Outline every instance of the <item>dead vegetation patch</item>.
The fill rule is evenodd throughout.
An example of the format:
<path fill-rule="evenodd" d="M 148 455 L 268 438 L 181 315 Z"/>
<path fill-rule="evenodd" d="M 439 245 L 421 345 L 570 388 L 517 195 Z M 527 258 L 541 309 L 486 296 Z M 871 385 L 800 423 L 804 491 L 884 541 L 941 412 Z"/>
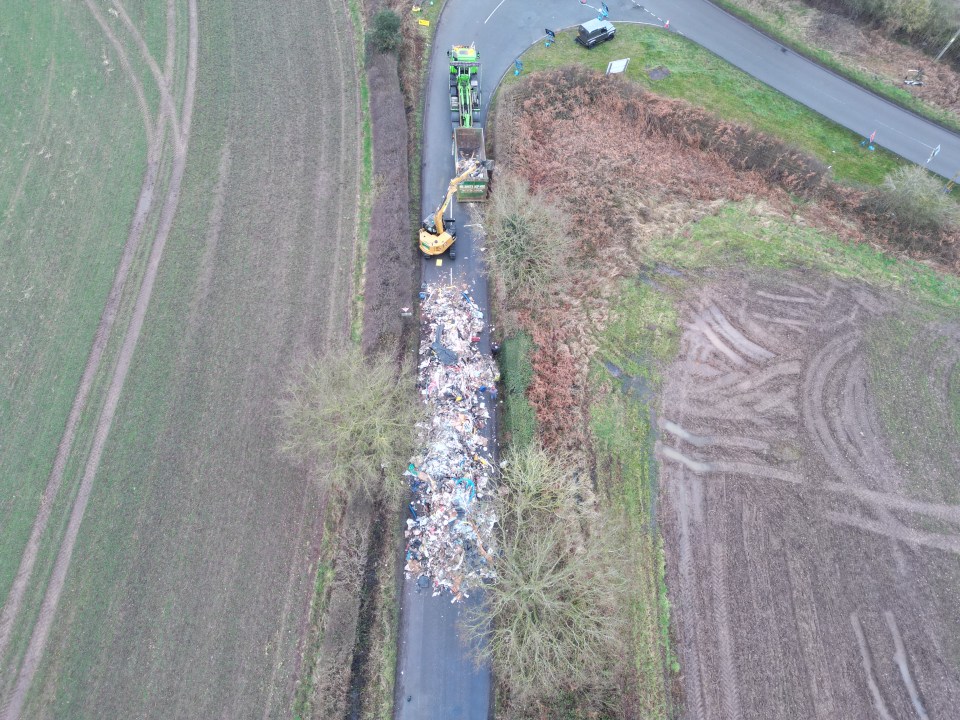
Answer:
<path fill-rule="evenodd" d="M 673 394 L 669 427 L 661 442 L 662 484 L 670 486 L 664 511 L 671 591 L 675 594 L 685 712 L 688 717 L 771 717 L 811 717 L 832 703 L 839 714 L 854 717 L 872 707 L 866 681 L 881 685 L 891 717 L 909 713 L 910 694 L 898 658 L 917 652 L 913 677 L 928 690 L 931 715 L 956 703 L 958 683 L 934 680 L 938 658 L 924 655 L 939 627 L 957 627 L 956 607 L 942 597 L 955 591 L 953 581 L 914 586 L 947 573 L 958 551 L 955 509 L 934 508 L 935 513 L 951 513 L 949 530 L 906 517 L 919 508 L 894 487 L 896 459 L 885 452 L 867 378 L 867 356 L 860 324 L 890 312 L 883 298 L 866 287 L 823 278 L 798 270 L 753 280 L 707 271 L 709 291 L 683 305 L 683 356 L 666 388 Z M 645 247 L 654 239 L 690 232 L 689 225 L 732 201 L 749 200 L 752 216 L 824 230 L 849 243 L 867 243 L 893 252 L 890 212 L 871 205 L 865 192 L 835 184 L 819 163 L 771 138 L 709 116 L 701 110 L 580 69 L 562 69 L 519 84 L 501 95 L 494 128 L 499 179 L 507 172 L 527 181 L 531 198 L 549 197 L 569 216 L 574 246 L 566 274 L 546 303 L 521 304 L 497 294 L 507 327 L 533 336 L 533 377 L 526 394 L 537 415 L 539 441 L 552 450 L 567 450 L 580 466 L 590 468 L 588 370 L 621 280 L 645 270 Z M 912 257 L 954 261 L 955 228 L 937 237 L 935 245 L 909 245 Z M 811 698 L 796 673 L 815 676 L 827 699 Z M 863 477 L 881 478 L 883 487 L 861 487 Z M 623 707 L 632 706 L 630 684 L 624 687 Z M 718 394 L 735 396 L 718 411 Z M 852 467 L 850 458 L 865 458 L 863 467 Z"/>
<path fill-rule="evenodd" d="M 572 259 L 552 301 L 532 305 L 506 302 L 499 292 L 503 325 L 526 330 L 535 338 L 535 376 L 527 395 L 536 410 L 542 441 L 548 447 L 583 448 L 582 416 L 592 325 L 605 322 L 607 299 L 616 279 L 636 273 L 644 263 L 643 250 L 650 238 L 671 234 L 729 201 L 755 200 L 769 214 L 797 223 L 821 228 L 849 241 L 887 245 L 880 232 L 889 232 L 890 223 L 865 204 L 863 191 L 835 184 L 822 163 L 780 141 L 746 127 L 720 120 L 685 102 L 659 97 L 638 87 L 579 68 L 563 68 L 505 90 L 499 101 L 494 130 L 499 177 L 512 173 L 526 180 L 532 195 L 553 199 L 569 217 L 574 236 Z M 956 233 L 937 238 L 936 255 L 956 243 Z M 916 256 L 931 257 L 915 244 L 910 246 Z"/>
<path fill-rule="evenodd" d="M 368 59 L 367 67 L 374 159 L 374 183 L 364 287 L 363 347 L 366 352 L 379 351 L 394 353 L 403 343 L 404 325 L 398 309 L 411 303 L 417 270 L 409 212 L 410 198 L 408 177 L 409 157 L 406 140 L 407 124 L 396 56 L 388 53 L 376 53 Z"/>

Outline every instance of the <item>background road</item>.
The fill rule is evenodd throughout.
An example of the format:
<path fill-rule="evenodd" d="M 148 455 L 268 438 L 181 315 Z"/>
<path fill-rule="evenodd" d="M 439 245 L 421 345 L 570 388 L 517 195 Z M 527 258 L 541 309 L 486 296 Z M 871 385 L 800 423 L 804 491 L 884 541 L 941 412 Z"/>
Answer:
<path fill-rule="evenodd" d="M 876 129 L 876 143 L 912 161 L 923 165 L 938 144 L 942 149 L 927 167 L 947 178 L 960 169 L 960 137 L 875 96 L 794 53 L 783 52 L 780 45 L 704 0 L 642 0 L 608 0 L 611 20 L 658 24 L 669 19 L 670 30 L 684 35 L 757 78 L 864 137 Z M 453 174 L 452 133 L 448 103 L 446 50 L 454 44 L 476 43 L 482 64 L 483 105 L 480 124 L 485 126 L 489 100 L 503 73 L 511 69 L 514 58 L 543 37 L 545 27 L 556 30 L 589 20 L 597 14 L 576 0 L 448 0 L 439 22 L 430 64 L 423 124 L 422 213 L 425 217 L 437 207 Z M 469 650 L 459 642 L 458 623 L 464 607 L 450 604 L 448 597 L 431 598 L 429 592 L 417 593 L 415 584 L 405 580 L 402 594 L 395 717 L 399 720 L 486 720 L 490 714 L 492 689 L 489 667 L 475 668 Z M 487 283 L 477 236 L 465 206 L 453 204 L 458 230 L 457 259 L 437 266 L 434 259 L 423 259 L 422 280 L 427 283 L 448 282 L 467 286 L 489 318 Z M 482 349 L 489 351 L 489 327 L 482 338 Z"/>

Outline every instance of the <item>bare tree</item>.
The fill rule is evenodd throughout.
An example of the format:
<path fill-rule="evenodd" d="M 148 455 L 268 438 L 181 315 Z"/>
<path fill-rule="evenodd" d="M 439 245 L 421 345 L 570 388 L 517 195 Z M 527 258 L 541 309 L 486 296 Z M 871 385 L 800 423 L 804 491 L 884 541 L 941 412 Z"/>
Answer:
<path fill-rule="evenodd" d="M 568 273 L 568 261 L 572 248 L 563 213 L 545 197 L 531 194 L 523 180 L 511 174 L 498 175 L 494 191 L 486 210 L 485 229 L 490 239 L 491 252 L 487 258 L 491 274 L 504 292 L 515 302 L 541 301 L 559 286 Z"/>
<path fill-rule="evenodd" d="M 472 631 L 485 640 L 479 651 L 493 661 L 496 674 L 509 689 L 513 703 L 549 705 L 565 694 L 611 689 L 628 632 L 627 573 L 612 539 L 618 537 L 596 512 L 584 509 L 574 477 L 565 467 L 566 458 L 549 458 L 541 448 L 531 445 L 510 454 L 505 465 L 498 502 L 501 550 L 496 566 L 497 577 L 485 590 L 484 603 L 468 622 Z"/>
<path fill-rule="evenodd" d="M 282 449 L 301 459 L 318 463 L 318 481 L 323 489 L 346 494 L 361 490 L 374 497 L 396 493 L 403 489 L 402 471 L 414 448 L 417 422 L 423 417 L 423 407 L 417 399 L 409 373 L 397 373 L 397 367 L 384 357 L 365 358 L 357 347 L 351 346 L 319 357 L 305 367 L 290 385 L 280 411 L 287 427 Z"/>

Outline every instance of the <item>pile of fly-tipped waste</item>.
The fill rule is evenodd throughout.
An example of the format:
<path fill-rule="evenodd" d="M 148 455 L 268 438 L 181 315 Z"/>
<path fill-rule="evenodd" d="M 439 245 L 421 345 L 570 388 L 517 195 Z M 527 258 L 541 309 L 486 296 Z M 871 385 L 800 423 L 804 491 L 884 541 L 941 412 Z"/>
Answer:
<path fill-rule="evenodd" d="M 420 588 L 431 588 L 435 595 L 449 589 L 453 603 L 468 596 L 469 589 L 494 576 L 494 514 L 485 497 L 490 491 L 492 472 L 489 432 L 484 432 L 491 418 L 488 406 L 496 397 L 497 370 L 494 361 L 480 352 L 478 345 L 484 321 L 483 314 L 466 291 L 455 287 L 427 286 L 422 291 L 422 335 L 419 355 L 418 388 L 428 407 L 428 416 L 421 428 L 420 455 L 412 459 L 407 471 L 413 495 L 405 530 L 406 544 L 405 570 L 408 578 L 415 578 Z"/>

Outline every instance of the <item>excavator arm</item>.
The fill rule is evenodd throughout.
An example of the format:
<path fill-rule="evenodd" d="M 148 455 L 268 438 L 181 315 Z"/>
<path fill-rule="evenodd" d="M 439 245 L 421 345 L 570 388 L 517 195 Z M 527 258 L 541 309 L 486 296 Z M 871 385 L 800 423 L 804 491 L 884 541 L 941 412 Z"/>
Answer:
<path fill-rule="evenodd" d="M 453 243 L 456 235 L 446 229 L 443 222 L 443 216 L 449 206 L 451 200 L 460 184 L 470 176 L 479 166 L 479 161 L 473 160 L 468 163 L 465 170 L 450 181 L 444 200 L 432 216 L 428 216 L 422 225 L 419 234 L 420 249 L 427 255 L 438 255 L 446 251 Z"/>

